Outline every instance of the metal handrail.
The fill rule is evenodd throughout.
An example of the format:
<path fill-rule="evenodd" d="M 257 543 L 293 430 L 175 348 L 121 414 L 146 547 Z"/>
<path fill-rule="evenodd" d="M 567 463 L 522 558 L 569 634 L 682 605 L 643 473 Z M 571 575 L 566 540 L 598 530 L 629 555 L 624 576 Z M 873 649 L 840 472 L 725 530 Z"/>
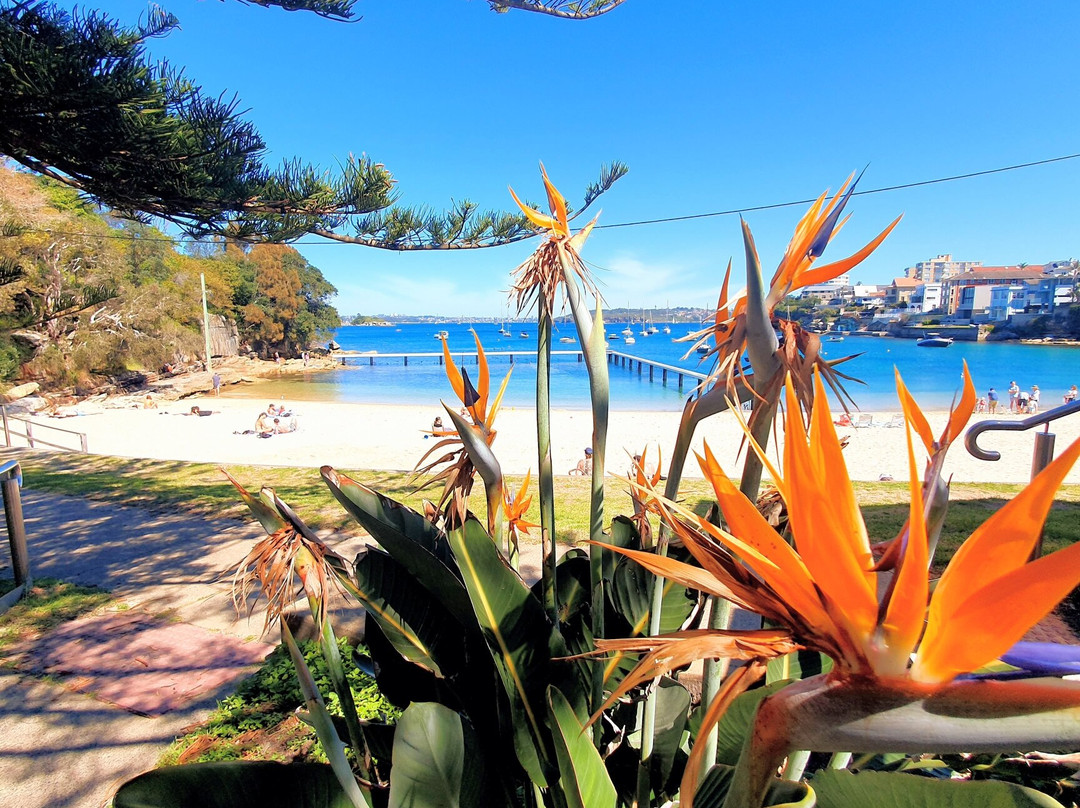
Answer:
<path fill-rule="evenodd" d="M 8 414 L 5 407 L 0 404 L 0 417 L 6 446 L 11 447 L 11 436 L 25 438 L 30 448 L 35 448 L 35 443 L 57 449 L 71 450 L 71 447 L 47 441 L 33 434 L 33 427 L 78 436 L 80 443 L 80 450 L 84 453 L 88 453 L 88 446 L 86 433 L 65 429 L 48 424 L 35 422 L 27 418 Z M 10 429 L 9 420 L 24 423 L 26 432 L 22 433 L 15 432 Z"/>
<path fill-rule="evenodd" d="M 1080 412 L 1080 399 L 1067 403 L 1018 421 L 1010 421 L 997 419 L 983 421 L 973 425 L 967 430 L 965 437 L 965 447 L 972 456 L 978 459 L 990 461 L 996 461 L 1000 459 L 1000 452 L 982 449 L 978 444 L 978 439 L 984 432 L 995 431 L 1025 431 L 1032 428 L 1048 424 L 1063 417 Z"/>

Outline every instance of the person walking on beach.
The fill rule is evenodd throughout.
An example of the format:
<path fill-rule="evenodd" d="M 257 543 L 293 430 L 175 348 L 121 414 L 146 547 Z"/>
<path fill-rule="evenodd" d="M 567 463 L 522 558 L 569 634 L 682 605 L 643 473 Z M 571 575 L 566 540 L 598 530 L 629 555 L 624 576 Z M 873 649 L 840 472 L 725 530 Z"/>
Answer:
<path fill-rule="evenodd" d="M 997 411 L 997 406 L 999 397 L 994 387 L 990 387 L 987 394 L 988 410 L 988 414 L 995 414 Z"/>
<path fill-rule="evenodd" d="M 216 398 L 220 395 L 220 390 L 222 381 L 221 377 L 219 373 L 213 373 L 212 379 L 213 391 Z"/>
<path fill-rule="evenodd" d="M 1011 381 L 1008 390 L 1010 401 L 1010 412 L 1015 413 L 1020 411 L 1019 406 L 1019 399 L 1020 389 L 1016 382 L 1017 381 Z"/>
<path fill-rule="evenodd" d="M 1040 393 L 1039 387 L 1037 385 L 1033 385 L 1028 400 L 1028 413 L 1034 413 L 1038 412 Z"/>

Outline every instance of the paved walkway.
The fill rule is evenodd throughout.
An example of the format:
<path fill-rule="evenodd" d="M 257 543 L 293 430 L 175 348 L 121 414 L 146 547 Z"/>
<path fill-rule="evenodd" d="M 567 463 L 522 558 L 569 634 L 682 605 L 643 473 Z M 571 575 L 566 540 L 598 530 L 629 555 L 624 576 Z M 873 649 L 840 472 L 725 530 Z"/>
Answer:
<path fill-rule="evenodd" d="M 255 641 L 262 627 L 262 616 L 238 620 L 229 597 L 231 570 L 262 532 L 257 526 L 113 505 L 23 489 L 23 497 L 32 575 L 106 587 L 132 608 L 185 625 L 186 633 L 203 632 L 203 648 L 213 648 L 216 638 L 235 644 L 235 637 Z M 120 783 L 153 766 L 168 744 L 187 726 L 203 719 L 233 684 L 226 685 L 155 719 L 141 716 L 46 680 L 10 670 L 0 670 L 0 803 L 29 808 L 101 808 Z M 0 550 L 0 576 L 11 576 L 6 546 Z M 200 660 L 195 658 L 191 669 L 198 672 Z"/>

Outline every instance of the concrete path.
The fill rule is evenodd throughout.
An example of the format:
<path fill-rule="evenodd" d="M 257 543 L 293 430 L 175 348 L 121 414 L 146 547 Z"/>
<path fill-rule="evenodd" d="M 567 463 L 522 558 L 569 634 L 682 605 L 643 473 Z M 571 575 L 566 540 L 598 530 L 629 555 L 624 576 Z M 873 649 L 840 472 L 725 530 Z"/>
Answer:
<path fill-rule="evenodd" d="M 231 571 L 262 532 L 257 526 L 113 505 L 23 489 L 23 499 L 32 575 L 106 587 L 129 606 L 206 629 L 208 644 L 216 634 L 255 640 L 262 629 L 262 615 L 238 620 L 229 597 Z M 155 719 L 142 717 L 46 680 L 9 670 L 0 670 L 0 804 L 32 808 L 98 808 L 106 804 L 120 783 L 153 766 L 168 744 L 187 726 L 203 719 L 219 699 L 234 687 L 230 685 Z M 0 550 L 0 576 L 11 576 L 7 547 Z"/>

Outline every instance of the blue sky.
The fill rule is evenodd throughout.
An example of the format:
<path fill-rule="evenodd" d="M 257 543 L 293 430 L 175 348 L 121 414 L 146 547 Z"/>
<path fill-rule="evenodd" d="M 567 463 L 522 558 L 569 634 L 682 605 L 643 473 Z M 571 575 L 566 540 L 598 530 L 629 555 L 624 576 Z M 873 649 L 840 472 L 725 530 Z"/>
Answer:
<path fill-rule="evenodd" d="M 394 172 L 403 203 L 443 207 L 452 198 L 469 198 L 485 207 L 511 207 L 507 184 L 532 199 L 543 199 L 537 164 L 542 160 L 567 198 L 578 201 L 605 161 L 623 160 L 631 172 L 599 201 L 602 225 L 805 199 L 840 184 L 849 173 L 869 164 L 861 188 L 883 187 L 1080 152 L 1075 32 L 1080 29 L 1080 3 L 1050 2 L 1033 9 L 1014 2 L 801 3 L 669 2 L 631 0 L 602 18 L 577 23 L 521 12 L 494 14 L 482 0 L 359 0 L 354 24 L 212 0 L 162 0 L 183 28 L 149 45 L 152 57 L 168 59 L 211 94 L 235 93 L 270 147 L 270 161 L 298 157 L 331 169 L 350 153 L 366 153 Z M 913 263 L 944 253 L 989 264 L 1038 263 L 1078 256 L 1080 159 L 986 177 L 858 198 L 849 204 L 852 219 L 824 256 L 837 259 L 861 247 L 900 212 L 906 215 L 889 240 L 851 276 L 866 283 L 886 282 Z M 488 250 L 404 255 L 345 245 L 297 245 L 338 288 L 340 312 L 501 316 L 511 271 L 533 249 L 530 241 Z M 743 269 L 737 216 L 598 231 L 585 249 L 609 306 L 712 305 L 729 256 Z M 772 273 L 803 207 L 747 214 L 767 273 Z M 136 22 L 146 3 L 111 0 L 94 6 L 125 22 Z"/>

